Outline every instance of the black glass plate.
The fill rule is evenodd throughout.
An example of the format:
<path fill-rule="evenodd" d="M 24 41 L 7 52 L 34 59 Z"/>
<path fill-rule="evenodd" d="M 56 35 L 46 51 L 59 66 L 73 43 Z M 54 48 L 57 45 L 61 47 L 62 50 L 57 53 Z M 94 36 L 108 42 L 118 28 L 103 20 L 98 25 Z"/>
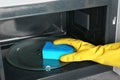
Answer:
<path fill-rule="evenodd" d="M 58 61 L 60 60 L 45 59 L 42 58 L 42 54 L 41 52 L 42 48 L 46 41 L 52 41 L 58 38 L 31 38 L 33 39 L 28 39 L 17 43 L 11 47 L 9 52 L 6 56 L 7 61 L 14 66 L 22 69 L 33 70 L 43 70 L 50 71 L 51 69 L 55 69 L 63 66 L 69 63 L 65 63 Z"/>

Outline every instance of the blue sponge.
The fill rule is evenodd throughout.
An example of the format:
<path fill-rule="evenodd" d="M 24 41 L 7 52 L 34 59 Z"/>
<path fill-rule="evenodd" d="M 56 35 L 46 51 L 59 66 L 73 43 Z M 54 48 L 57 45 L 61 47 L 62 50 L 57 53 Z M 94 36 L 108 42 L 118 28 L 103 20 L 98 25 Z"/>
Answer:
<path fill-rule="evenodd" d="M 73 52 L 76 50 L 71 46 L 65 44 L 55 45 L 51 42 L 49 40 L 48 43 L 47 41 L 43 47 L 42 51 L 43 59 L 54 59 L 59 60 L 62 55 L 68 54 Z"/>

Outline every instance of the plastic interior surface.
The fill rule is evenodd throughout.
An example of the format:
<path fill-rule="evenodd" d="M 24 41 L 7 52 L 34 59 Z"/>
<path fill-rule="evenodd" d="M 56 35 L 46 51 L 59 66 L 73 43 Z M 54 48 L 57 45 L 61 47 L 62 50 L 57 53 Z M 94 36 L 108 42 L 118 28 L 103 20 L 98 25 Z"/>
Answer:
<path fill-rule="evenodd" d="M 62 55 L 69 54 L 75 51 L 73 47 L 65 44 L 55 45 L 51 42 L 46 42 L 42 50 L 43 58 L 44 59 L 54 59 L 59 60 Z"/>

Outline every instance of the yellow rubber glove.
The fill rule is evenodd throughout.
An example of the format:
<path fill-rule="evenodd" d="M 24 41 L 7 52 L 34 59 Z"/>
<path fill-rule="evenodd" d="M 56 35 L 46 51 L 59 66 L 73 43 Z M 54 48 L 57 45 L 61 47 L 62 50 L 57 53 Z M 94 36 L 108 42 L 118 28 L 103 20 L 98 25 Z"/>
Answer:
<path fill-rule="evenodd" d="M 64 55 L 62 56 L 60 60 L 64 62 L 71 62 L 84 61 L 89 60 L 102 64 L 111 66 L 120 67 L 120 42 L 114 43 L 103 45 L 96 46 L 87 42 L 83 42 L 85 41 L 69 38 L 62 38 L 64 39 L 59 39 L 54 41 L 54 44 L 67 44 L 73 46 L 76 50 L 75 52 L 70 54 Z"/>

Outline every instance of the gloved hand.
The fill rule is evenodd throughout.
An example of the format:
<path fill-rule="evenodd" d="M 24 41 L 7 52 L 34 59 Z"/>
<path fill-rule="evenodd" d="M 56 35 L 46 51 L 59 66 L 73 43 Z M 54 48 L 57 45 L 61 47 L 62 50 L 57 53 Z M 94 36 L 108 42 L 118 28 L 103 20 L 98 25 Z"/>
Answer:
<path fill-rule="evenodd" d="M 67 44 L 73 46 L 76 50 L 75 52 L 70 54 L 64 55 L 60 58 L 61 61 L 66 62 L 73 62 L 90 60 L 98 63 L 111 66 L 120 67 L 120 42 L 103 45 L 100 45 L 96 46 L 87 42 L 83 42 L 85 41 L 69 38 L 62 38 L 64 39 L 59 39 L 54 41 L 54 43 L 55 45 L 60 44 Z"/>

